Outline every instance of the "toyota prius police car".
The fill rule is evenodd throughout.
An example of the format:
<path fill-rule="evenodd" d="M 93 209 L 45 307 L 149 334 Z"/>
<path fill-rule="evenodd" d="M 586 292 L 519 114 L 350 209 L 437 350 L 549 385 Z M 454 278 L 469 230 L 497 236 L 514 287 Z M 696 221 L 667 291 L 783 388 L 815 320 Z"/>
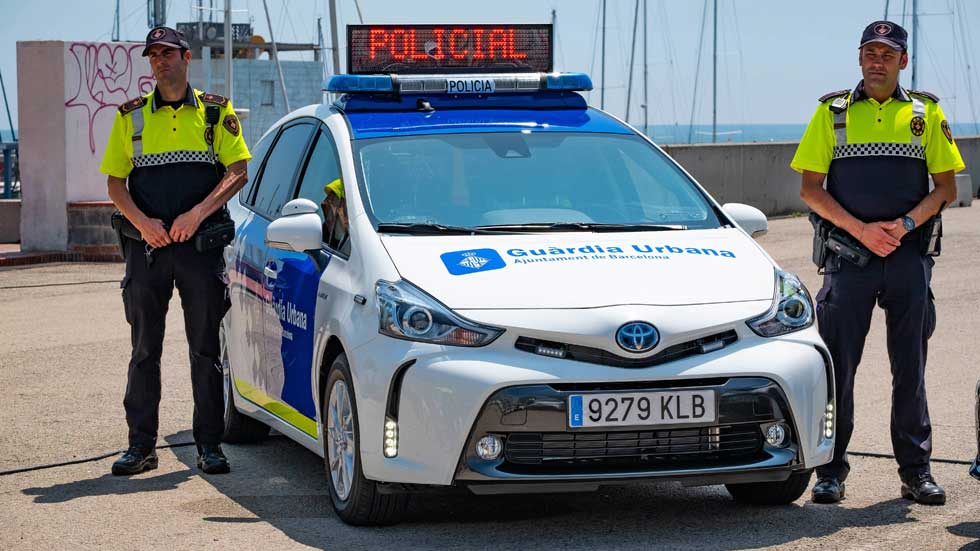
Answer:
<path fill-rule="evenodd" d="M 814 325 L 814 304 L 798 277 L 781 270 L 751 237 L 768 227 L 762 212 L 743 204 L 720 205 L 652 141 L 615 117 L 588 106 L 578 91 L 592 89 L 586 74 L 553 74 L 551 25 L 350 26 L 348 74 L 331 76 L 325 88 L 340 97 L 333 103 L 306 107 L 283 117 L 254 147 L 249 183 L 230 206 L 238 231 L 226 254 L 232 305 L 223 325 L 226 386 L 226 441 L 256 440 L 273 428 L 324 457 L 327 485 L 338 516 L 353 524 L 394 523 L 411 493 L 455 486 L 479 494 L 576 491 L 649 479 L 677 479 L 688 485 L 723 484 L 737 501 L 761 504 L 791 503 L 805 491 L 813 468 L 830 460 L 834 441 L 832 366 Z"/>

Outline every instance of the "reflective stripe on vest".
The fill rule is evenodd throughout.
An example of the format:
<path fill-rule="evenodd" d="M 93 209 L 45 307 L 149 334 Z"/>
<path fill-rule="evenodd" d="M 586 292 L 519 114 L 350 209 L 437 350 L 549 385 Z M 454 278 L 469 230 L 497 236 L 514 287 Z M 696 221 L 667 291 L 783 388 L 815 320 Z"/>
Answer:
<path fill-rule="evenodd" d="M 133 157 L 135 158 L 142 155 L 142 133 L 144 125 L 143 109 L 142 107 L 132 112 L 131 116 L 133 125 L 132 143 L 133 149 Z"/>

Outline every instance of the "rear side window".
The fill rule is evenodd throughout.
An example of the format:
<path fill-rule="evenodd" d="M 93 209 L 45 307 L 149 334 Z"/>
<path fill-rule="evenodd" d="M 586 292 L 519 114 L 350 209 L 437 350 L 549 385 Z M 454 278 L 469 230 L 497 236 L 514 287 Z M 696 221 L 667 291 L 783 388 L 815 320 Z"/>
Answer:
<path fill-rule="evenodd" d="M 306 153 L 306 149 L 313 126 L 303 123 L 285 128 L 281 133 L 266 161 L 262 172 L 254 204 L 254 210 L 269 219 L 276 219 L 280 214 L 282 206 L 290 199 L 297 172 Z"/>
<path fill-rule="evenodd" d="M 262 139 L 252 151 L 252 157 L 247 164 L 247 172 L 249 180 L 241 191 L 239 196 L 242 203 L 251 206 L 254 202 L 254 198 L 253 194 L 256 182 L 260 179 L 260 170 L 269 150 L 271 145 L 275 140 L 277 132 L 271 132 Z"/>

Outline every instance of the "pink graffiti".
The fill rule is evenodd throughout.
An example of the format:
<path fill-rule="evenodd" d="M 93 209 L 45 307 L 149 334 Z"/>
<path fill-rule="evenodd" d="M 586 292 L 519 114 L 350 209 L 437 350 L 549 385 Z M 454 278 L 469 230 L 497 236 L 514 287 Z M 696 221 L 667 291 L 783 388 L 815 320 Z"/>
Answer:
<path fill-rule="evenodd" d="M 155 82 L 147 67 L 137 67 L 133 58 L 138 59 L 143 45 L 138 44 L 82 43 L 72 43 L 68 48 L 76 62 L 78 71 L 78 83 L 74 96 L 68 99 L 65 104 L 66 108 L 83 108 L 87 111 L 90 148 L 93 155 L 96 151 L 94 125 L 96 117 L 105 109 L 115 109 L 124 102 L 139 95 L 144 95 L 152 91 Z"/>

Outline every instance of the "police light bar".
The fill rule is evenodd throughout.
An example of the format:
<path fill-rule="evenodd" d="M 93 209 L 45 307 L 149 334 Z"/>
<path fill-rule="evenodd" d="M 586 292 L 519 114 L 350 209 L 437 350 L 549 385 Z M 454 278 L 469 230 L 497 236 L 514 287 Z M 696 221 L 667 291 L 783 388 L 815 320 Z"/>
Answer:
<path fill-rule="evenodd" d="M 323 87 L 325 91 L 340 93 L 441 94 L 466 95 L 476 94 L 481 95 L 544 91 L 587 91 L 592 89 L 592 82 L 589 76 L 583 73 L 538 73 L 528 74 L 518 73 L 514 74 L 404 75 L 335 75 L 328 78 Z"/>
<path fill-rule="evenodd" d="M 467 73 L 547 73 L 553 70 L 553 27 L 549 24 L 479 25 L 348 25 L 348 74 L 437 74 L 454 72 Z"/>

